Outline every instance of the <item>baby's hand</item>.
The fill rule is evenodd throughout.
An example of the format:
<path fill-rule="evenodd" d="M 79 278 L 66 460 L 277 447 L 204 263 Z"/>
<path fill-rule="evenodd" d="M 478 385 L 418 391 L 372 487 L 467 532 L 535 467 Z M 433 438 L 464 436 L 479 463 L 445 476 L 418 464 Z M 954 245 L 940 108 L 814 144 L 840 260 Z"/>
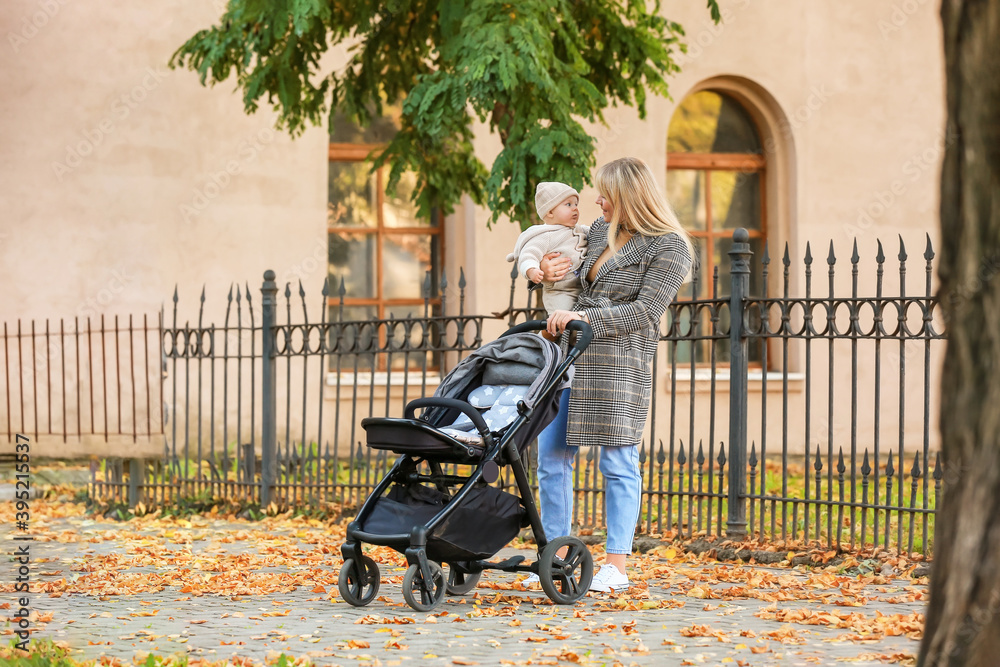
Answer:
<path fill-rule="evenodd" d="M 538 268 L 533 268 L 526 270 L 526 277 L 531 281 L 537 284 L 538 283 L 542 282 L 543 276 L 543 272 Z"/>

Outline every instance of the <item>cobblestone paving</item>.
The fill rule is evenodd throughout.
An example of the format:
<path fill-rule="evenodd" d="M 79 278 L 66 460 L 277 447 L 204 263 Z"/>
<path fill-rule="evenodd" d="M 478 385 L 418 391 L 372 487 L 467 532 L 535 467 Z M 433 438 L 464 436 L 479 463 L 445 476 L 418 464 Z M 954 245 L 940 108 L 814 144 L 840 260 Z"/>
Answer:
<path fill-rule="evenodd" d="M 881 664 L 891 654 L 916 654 L 918 642 L 901 635 L 874 642 L 843 640 L 850 630 L 800 624 L 790 625 L 754 616 L 758 611 L 776 606 L 762 599 L 698 599 L 687 594 L 686 578 L 711 568 L 734 568 L 731 564 L 678 564 L 672 577 L 648 579 L 648 600 L 673 600 L 673 608 L 618 610 L 617 604 L 631 605 L 629 599 L 592 594 L 575 605 L 554 606 L 541 591 L 524 591 L 508 585 L 521 577 L 499 572 L 486 572 L 474 594 L 448 598 L 430 613 L 418 613 L 404 603 L 399 585 L 404 569 L 391 563 L 381 563 L 382 581 L 379 597 L 365 608 L 354 608 L 341 600 L 335 586 L 341 560 L 336 550 L 309 567 L 321 589 L 304 587 L 268 595 L 227 596 L 187 594 L 174 586 L 155 593 L 94 596 L 71 592 L 55 597 L 41 593 L 32 595 L 32 610 L 48 622 L 38 626 L 37 636 L 68 642 L 77 657 L 116 656 L 130 661 L 146 652 L 166 655 L 181 652 L 218 661 L 235 654 L 263 661 L 281 652 L 297 656 L 308 655 L 317 664 L 352 665 L 556 664 L 629 665 L 742 665 Z M 72 530 L 79 542 L 32 542 L 33 578 L 39 582 L 72 581 L 99 556 L 118 553 L 126 559 L 122 572 L 151 576 L 166 568 L 128 566 L 126 551 L 135 552 L 135 539 L 89 542 L 87 537 L 124 529 L 122 524 L 67 518 L 48 525 L 51 534 Z M 925 603 L 894 600 L 904 592 L 925 591 L 908 580 L 894 580 L 866 591 L 865 606 L 845 608 L 809 600 L 779 602 L 777 608 L 862 612 L 866 616 L 921 613 Z M 274 547 L 248 541 L 217 543 L 213 538 L 254 525 L 217 521 L 169 546 L 179 554 L 206 556 L 267 552 Z M 319 547 L 309 535 L 322 530 L 316 528 L 285 537 L 303 536 L 298 548 L 308 551 Z M 708 626 L 717 636 L 684 636 L 694 626 Z M 255 569 L 280 573 L 307 567 L 291 564 Z M 796 570 L 758 568 L 762 572 L 806 578 Z M 802 643 L 783 643 L 767 633 L 795 634 Z M 534 560 L 534 551 L 504 549 L 497 559 L 520 553 Z M 17 600 L 8 583 L 0 595 L 0 604 Z M 0 541 L 13 546 L 10 531 L 0 527 Z M 711 583 L 713 591 L 728 588 L 732 583 Z M 149 543 L 167 544 L 150 533 Z M 633 579 L 641 579 L 645 573 L 633 572 Z"/>

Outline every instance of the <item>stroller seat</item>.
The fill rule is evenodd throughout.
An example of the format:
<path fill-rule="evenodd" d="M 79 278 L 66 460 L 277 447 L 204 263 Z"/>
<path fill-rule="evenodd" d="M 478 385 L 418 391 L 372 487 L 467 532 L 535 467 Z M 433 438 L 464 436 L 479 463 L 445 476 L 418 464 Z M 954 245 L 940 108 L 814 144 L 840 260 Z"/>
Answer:
<path fill-rule="evenodd" d="M 482 417 L 491 432 L 500 432 L 512 423 L 517 415 L 517 403 L 522 400 L 530 388 L 530 385 L 482 385 L 469 394 L 468 403 L 482 412 Z M 475 424 L 467 414 L 462 413 L 451 425 L 439 429 L 464 444 L 483 445 L 483 437 L 477 432 Z"/>

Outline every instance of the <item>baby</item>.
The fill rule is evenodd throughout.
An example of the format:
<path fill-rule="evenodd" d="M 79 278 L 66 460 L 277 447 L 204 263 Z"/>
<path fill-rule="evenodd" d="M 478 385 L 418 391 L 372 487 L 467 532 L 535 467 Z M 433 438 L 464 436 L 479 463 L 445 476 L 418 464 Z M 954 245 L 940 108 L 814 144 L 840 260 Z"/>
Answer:
<path fill-rule="evenodd" d="M 573 263 L 565 277 L 554 283 L 543 283 L 542 302 L 548 314 L 556 310 L 572 310 L 581 289 L 579 272 L 587 251 L 587 241 L 589 226 L 576 224 L 579 218 L 579 193 L 567 184 L 555 182 L 542 182 L 537 185 L 535 198 L 536 210 L 543 224 L 533 226 L 522 232 L 518 238 L 512 253 L 507 256 L 507 261 L 517 260 L 520 272 L 529 280 L 535 283 L 542 283 L 543 272 L 538 266 L 545 253 L 558 252 Z"/>

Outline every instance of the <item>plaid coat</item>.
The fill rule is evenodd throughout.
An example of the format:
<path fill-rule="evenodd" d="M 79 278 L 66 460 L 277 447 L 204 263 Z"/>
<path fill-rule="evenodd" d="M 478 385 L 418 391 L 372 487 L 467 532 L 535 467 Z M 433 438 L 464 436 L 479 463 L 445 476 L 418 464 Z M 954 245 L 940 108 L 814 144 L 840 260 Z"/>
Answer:
<path fill-rule="evenodd" d="M 606 246 L 608 225 L 602 217 L 592 226 L 588 237 L 589 249 L 581 271 L 582 291 L 575 308 L 586 312 L 594 331 L 594 340 L 577 362 L 568 411 L 567 443 L 572 446 L 626 446 L 639 444 L 647 417 L 652 389 L 651 364 L 658 345 L 660 320 L 675 296 L 691 266 L 692 259 L 685 243 L 677 234 L 655 237 L 636 235 L 600 267 L 593 284 L 586 277 Z"/>

